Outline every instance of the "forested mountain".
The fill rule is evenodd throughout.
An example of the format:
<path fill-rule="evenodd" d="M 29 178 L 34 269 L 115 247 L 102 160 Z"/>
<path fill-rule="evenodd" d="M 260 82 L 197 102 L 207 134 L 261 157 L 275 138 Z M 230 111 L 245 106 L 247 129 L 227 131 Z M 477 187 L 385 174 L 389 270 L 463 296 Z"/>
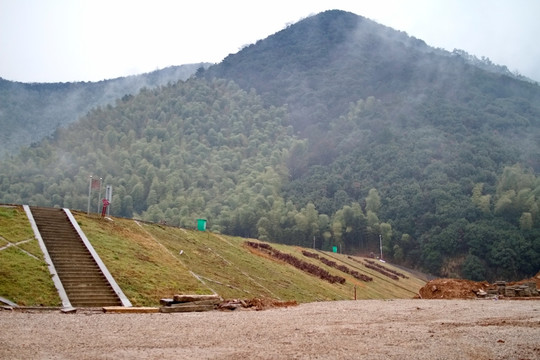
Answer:
<path fill-rule="evenodd" d="M 27 146 L 52 134 L 57 127 L 64 126 L 75 121 L 94 107 L 108 104 L 125 95 L 138 93 L 143 87 L 151 88 L 180 80 L 185 80 L 195 73 L 198 68 L 210 66 L 205 63 L 169 67 L 164 69 L 144 74 L 94 82 L 60 83 L 23 83 L 10 81 L 0 78 L 0 143 L 0 158 L 8 154 L 15 153 L 20 147 Z"/>
<path fill-rule="evenodd" d="M 221 64 L 197 71 L 197 77 L 127 96 L 111 105 L 95 109 L 78 122 L 0 164 L 0 202 L 67 207 L 86 210 L 90 175 L 101 176 L 114 190 L 112 214 L 190 227 L 199 216 L 207 218 L 212 231 L 325 249 L 339 245 L 344 252 L 377 253 L 381 239 L 384 256 L 397 262 L 420 268 L 441 276 L 461 276 L 477 280 L 515 279 L 535 275 L 540 268 L 540 98 L 540 87 L 505 73 L 500 67 L 476 66 L 459 51 L 451 53 L 427 46 L 424 42 L 361 17 L 341 11 L 329 11 L 303 20 L 226 58 Z M 98 198 L 94 196 L 90 207 L 95 210 Z"/>
<path fill-rule="evenodd" d="M 501 75 L 501 67 L 489 66 L 489 59 L 484 62 L 471 60 L 472 56 L 461 50 L 450 52 L 429 47 L 423 41 L 351 13 L 339 11 L 327 11 L 316 16 L 305 19 L 294 25 L 227 57 L 221 63 L 197 74 L 210 78 L 215 77 L 232 79 L 245 89 L 255 88 L 267 104 L 289 104 L 293 126 L 307 137 L 319 136 L 326 137 L 329 121 L 347 113 L 351 103 L 372 96 L 384 103 L 386 113 L 403 119 L 419 117 L 426 110 L 421 106 L 444 102 L 446 106 L 460 105 L 456 112 L 475 110 L 468 118 L 473 118 L 491 102 L 498 99 L 489 109 L 499 126 L 505 126 L 499 122 L 520 123 L 520 118 L 502 120 L 497 108 L 506 105 L 521 114 L 522 101 L 534 104 L 537 112 L 540 99 L 538 85 L 516 80 L 509 71 L 506 76 Z M 493 72 L 483 71 L 476 65 L 483 65 L 482 69 L 492 68 Z M 477 110 L 479 104 L 485 107 Z"/>

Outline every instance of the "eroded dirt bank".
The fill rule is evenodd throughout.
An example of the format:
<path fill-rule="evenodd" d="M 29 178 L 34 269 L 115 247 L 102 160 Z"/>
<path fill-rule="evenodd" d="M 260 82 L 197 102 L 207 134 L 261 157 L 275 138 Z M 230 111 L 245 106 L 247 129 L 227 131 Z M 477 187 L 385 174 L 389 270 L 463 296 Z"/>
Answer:
<path fill-rule="evenodd" d="M 143 359 L 406 359 L 540 359 L 540 301 L 484 300 L 367 300 L 314 303 L 259 311 L 237 310 L 233 312 L 214 311 L 201 313 L 143 314 L 107 314 L 96 312 L 80 312 L 75 313 L 0 311 L 0 325 L 2 329 L 0 340 L 0 359 Z"/>

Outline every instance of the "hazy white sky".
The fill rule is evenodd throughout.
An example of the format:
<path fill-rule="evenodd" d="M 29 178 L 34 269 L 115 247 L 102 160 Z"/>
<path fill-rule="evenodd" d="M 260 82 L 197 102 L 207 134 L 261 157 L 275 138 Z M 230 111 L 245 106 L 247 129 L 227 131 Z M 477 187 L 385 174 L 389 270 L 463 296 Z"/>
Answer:
<path fill-rule="evenodd" d="M 330 9 L 341 9 L 366 17 L 425 41 L 429 45 L 450 50 L 459 48 L 479 57 L 486 56 L 495 63 L 507 66 L 511 69 L 540 82 L 540 0 L 281 0 L 265 1 L 243 0 L 204 0 L 200 1 L 164 0 L 0 0 L 0 77 L 9 80 L 27 82 L 50 82 L 95 81 L 151 71 L 173 65 L 203 62 L 219 62 L 230 53 L 236 53 L 243 46 L 264 38 L 303 18 Z"/>

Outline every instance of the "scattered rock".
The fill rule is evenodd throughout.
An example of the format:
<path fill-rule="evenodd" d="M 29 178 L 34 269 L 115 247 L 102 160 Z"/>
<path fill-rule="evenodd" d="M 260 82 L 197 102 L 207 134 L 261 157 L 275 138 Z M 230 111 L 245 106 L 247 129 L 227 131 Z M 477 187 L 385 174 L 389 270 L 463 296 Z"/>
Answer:
<path fill-rule="evenodd" d="M 479 289 L 476 293 L 477 296 L 480 297 L 485 297 L 487 296 L 487 292 L 481 289 Z"/>

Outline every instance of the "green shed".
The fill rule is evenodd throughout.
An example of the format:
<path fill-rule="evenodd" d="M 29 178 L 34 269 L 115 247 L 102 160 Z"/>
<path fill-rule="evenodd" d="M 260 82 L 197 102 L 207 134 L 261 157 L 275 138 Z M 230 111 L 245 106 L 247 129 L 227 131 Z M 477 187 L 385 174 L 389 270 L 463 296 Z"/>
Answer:
<path fill-rule="evenodd" d="M 197 219 L 197 230 L 201 231 L 205 231 L 206 229 L 207 220 L 205 219 Z"/>

